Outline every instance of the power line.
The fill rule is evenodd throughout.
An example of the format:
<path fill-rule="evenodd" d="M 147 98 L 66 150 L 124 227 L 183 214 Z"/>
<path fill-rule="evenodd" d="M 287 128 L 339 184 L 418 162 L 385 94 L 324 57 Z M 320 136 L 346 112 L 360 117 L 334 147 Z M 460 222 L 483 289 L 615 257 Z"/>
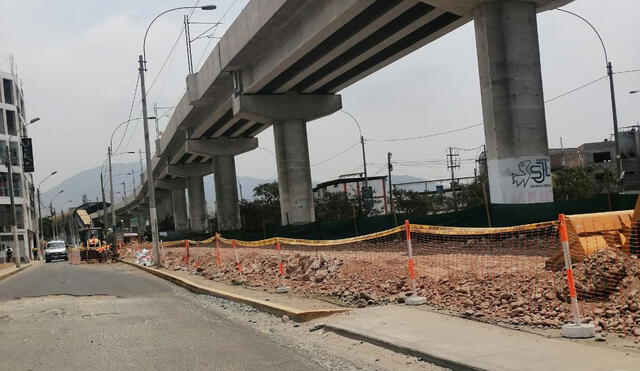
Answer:
<path fill-rule="evenodd" d="M 125 126 L 125 129 L 122 135 L 119 143 L 117 149 L 113 150 L 113 148 L 112 147 L 112 152 L 118 152 L 120 148 L 126 134 L 132 115 L 135 104 L 138 89 L 140 80 L 138 73 L 135 86 L 132 100 L 129 113 L 128 120 Z"/>
<path fill-rule="evenodd" d="M 478 123 L 480 124 L 475 124 L 464 127 L 443 132 L 435 133 L 426 135 L 411 137 L 400 138 L 386 139 L 366 139 L 367 142 L 388 142 L 403 141 L 423 139 L 428 138 L 449 134 L 466 130 L 483 125 L 483 123 Z"/>
<path fill-rule="evenodd" d="M 323 164 L 347 152 L 355 147 L 361 143 L 358 141 L 350 146 L 344 150 L 324 160 L 317 163 L 310 165 L 313 167 Z"/>
<path fill-rule="evenodd" d="M 181 26 L 179 34 L 171 49 L 169 53 L 165 59 L 160 69 L 152 81 L 152 82 L 147 90 L 147 94 L 151 91 L 160 75 L 165 67 L 167 62 L 174 52 L 184 32 L 184 28 Z M 194 7 L 191 11 L 188 17 L 189 19 L 193 15 L 196 9 L 195 9 L 199 4 L 201 0 L 197 0 L 193 6 Z"/>
<path fill-rule="evenodd" d="M 580 86 L 576 88 L 566 92 L 547 100 L 544 102 L 545 104 L 573 93 L 578 91 L 604 79 L 608 77 L 605 75 L 594 80 Z"/>
<path fill-rule="evenodd" d="M 210 44 L 213 39 L 214 38 L 210 38 L 205 46 L 204 50 L 195 66 L 198 66 L 199 66 L 207 52 Z M 234 0 L 231 4 L 216 23 L 221 23 L 224 18 L 230 11 L 237 2 L 239 0 Z M 218 25 L 214 25 L 215 28 Z"/>

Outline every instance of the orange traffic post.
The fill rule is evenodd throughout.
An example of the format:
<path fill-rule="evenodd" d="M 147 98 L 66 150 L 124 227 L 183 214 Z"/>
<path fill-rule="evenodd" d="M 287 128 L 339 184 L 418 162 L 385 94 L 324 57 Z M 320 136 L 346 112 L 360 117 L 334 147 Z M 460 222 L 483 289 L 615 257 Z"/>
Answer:
<path fill-rule="evenodd" d="M 564 337 L 573 338 L 589 338 L 595 336 L 595 326 L 592 324 L 582 324 L 580 318 L 579 308 L 571 259 L 566 221 L 564 214 L 559 214 L 559 234 L 563 252 L 568 286 L 570 297 L 574 323 L 563 325 L 561 332 Z"/>
<path fill-rule="evenodd" d="M 236 265 L 238 272 L 242 273 L 242 269 L 241 264 L 239 258 L 238 251 L 237 253 L 236 239 L 232 240 L 232 246 L 234 251 L 236 263 Z"/>
<path fill-rule="evenodd" d="M 286 293 L 290 290 L 289 289 L 286 285 L 285 287 L 284 278 L 284 274 L 285 274 L 283 258 L 281 248 L 280 240 L 278 237 L 276 240 L 276 246 L 277 256 L 279 264 L 278 263 L 279 269 L 279 285 L 276 289 L 277 294 L 278 293 Z"/>
<path fill-rule="evenodd" d="M 215 245 L 215 259 L 216 265 L 218 269 L 218 276 L 222 275 L 221 269 L 222 265 L 222 261 L 220 251 L 220 245 L 219 247 L 220 242 L 218 237 L 216 234 Z"/>
<path fill-rule="evenodd" d="M 415 269 L 411 236 L 410 228 L 410 224 L 408 220 L 405 220 L 404 227 L 408 253 L 408 265 L 410 284 L 412 292 L 412 295 L 406 298 L 405 299 L 405 305 L 421 305 L 426 303 L 426 298 L 418 296 L 415 277 Z"/>

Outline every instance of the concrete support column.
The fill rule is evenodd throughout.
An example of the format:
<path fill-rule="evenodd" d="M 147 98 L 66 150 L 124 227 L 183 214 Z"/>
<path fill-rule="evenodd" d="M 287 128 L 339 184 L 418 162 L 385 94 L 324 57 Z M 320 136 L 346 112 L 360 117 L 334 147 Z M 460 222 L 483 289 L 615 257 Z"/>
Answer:
<path fill-rule="evenodd" d="M 553 198 L 541 74 L 536 15 L 536 2 L 496 1 L 478 5 L 474 14 L 477 53 L 479 69 L 491 203 L 531 203 L 552 202 Z"/>
<path fill-rule="evenodd" d="M 302 120 L 284 120 L 275 123 L 273 128 L 274 132 L 280 200 L 282 224 L 304 224 L 314 222 L 315 218 L 310 164 L 309 155 L 306 122 Z"/>
<path fill-rule="evenodd" d="M 146 230 L 146 226 L 148 217 L 148 213 L 144 214 L 145 213 L 139 213 L 141 214 L 137 214 L 137 228 L 140 239 L 142 241 L 144 234 Z"/>
<path fill-rule="evenodd" d="M 171 189 L 172 200 L 173 214 L 174 225 L 176 232 L 181 232 L 188 231 L 187 204 L 185 190 L 184 188 L 180 189 Z"/>
<path fill-rule="evenodd" d="M 230 155 L 213 156 L 215 190 L 216 198 L 216 211 L 218 222 L 218 228 L 223 231 L 239 229 L 241 226 L 238 199 L 237 181 L 234 156 Z"/>
<path fill-rule="evenodd" d="M 188 187 L 189 205 L 191 228 L 192 231 L 198 233 L 203 233 L 207 231 L 208 218 L 203 176 L 191 176 L 187 178 Z"/>

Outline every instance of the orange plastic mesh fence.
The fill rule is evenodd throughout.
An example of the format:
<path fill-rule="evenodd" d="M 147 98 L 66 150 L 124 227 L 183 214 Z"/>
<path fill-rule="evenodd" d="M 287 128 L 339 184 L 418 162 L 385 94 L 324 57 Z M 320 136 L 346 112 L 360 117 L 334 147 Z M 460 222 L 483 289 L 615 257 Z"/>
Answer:
<path fill-rule="evenodd" d="M 214 279 L 230 282 L 241 282 L 270 289 L 285 286 L 297 294 L 326 297 L 347 306 L 360 307 L 391 302 L 402 302 L 411 293 L 410 266 L 414 274 L 417 294 L 426 298 L 429 305 L 476 318 L 527 326 L 556 327 L 572 319 L 567 280 L 557 221 L 505 228 L 464 228 L 409 225 L 413 257 L 411 266 L 409 260 L 406 233 L 404 226 L 373 234 L 348 239 L 324 241 L 275 238 L 258 241 L 242 241 L 226 239 L 218 235 L 203 241 L 189 241 L 189 253 L 187 258 L 186 241 L 163 243 L 160 251 L 162 265 L 170 269 L 183 269 Z M 612 231 L 619 223 L 611 226 L 602 224 L 612 222 L 567 215 L 568 237 L 577 293 L 583 322 L 592 322 L 606 331 L 632 334 L 639 325 L 638 293 L 640 276 L 637 255 L 640 251 L 637 222 L 624 224 L 615 235 Z M 126 258 L 135 252 L 128 246 L 122 255 Z"/>

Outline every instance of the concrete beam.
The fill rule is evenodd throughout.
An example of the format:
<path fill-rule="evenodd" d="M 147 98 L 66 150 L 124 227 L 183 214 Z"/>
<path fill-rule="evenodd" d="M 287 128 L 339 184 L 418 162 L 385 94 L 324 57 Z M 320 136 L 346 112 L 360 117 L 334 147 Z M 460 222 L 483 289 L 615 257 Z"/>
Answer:
<path fill-rule="evenodd" d="M 156 187 L 166 190 L 183 189 L 187 188 L 186 187 L 186 183 L 185 179 L 176 178 L 172 179 L 160 179 L 156 180 Z"/>
<path fill-rule="evenodd" d="M 472 12 L 479 6 L 485 3 L 494 2 L 497 0 L 419 0 L 425 3 L 452 13 L 460 15 L 467 15 Z M 529 0 L 529 2 L 534 3 L 537 11 L 543 11 L 563 6 L 573 1 L 574 0 Z"/>
<path fill-rule="evenodd" d="M 217 138 L 215 139 L 190 139 L 185 142 L 184 149 L 185 153 L 193 154 L 203 156 L 232 156 L 241 154 L 252 150 L 258 147 L 258 138 Z"/>
<path fill-rule="evenodd" d="M 290 120 L 298 120 L 309 121 L 332 114 L 342 108 L 341 95 L 302 95 L 295 93 L 288 93 L 283 95 L 240 95 L 234 98 L 233 103 L 233 111 L 234 115 L 241 115 L 254 121 L 261 122 L 281 121 Z"/>
<path fill-rule="evenodd" d="M 167 176 L 175 176 L 179 177 L 186 178 L 190 176 L 204 176 L 213 173 L 213 167 L 212 163 L 202 163 L 195 164 L 182 164 L 178 165 L 174 164 L 167 164 L 165 168 L 160 172 L 159 178 L 161 179 Z"/>

